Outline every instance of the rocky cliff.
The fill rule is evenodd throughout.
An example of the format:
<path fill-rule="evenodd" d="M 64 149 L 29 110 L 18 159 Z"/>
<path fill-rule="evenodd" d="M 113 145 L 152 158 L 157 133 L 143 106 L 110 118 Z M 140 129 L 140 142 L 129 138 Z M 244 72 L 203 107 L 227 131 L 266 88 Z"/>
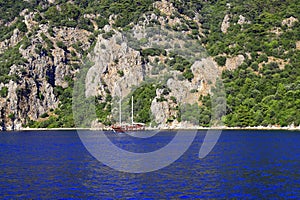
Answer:
<path fill-rule="evenodd" d="M 28 29 L 28 33 L 21 33 L 17 28 L 13 30 L 13 34 L 10 39 L 6 39 L 0 43 L 0 51 L 5 52 L 14 47 L 25 61 L 21 64 L 16 63 L 10 66 L 9 75 L 17 77 L 16 79 L 10 80 L 6 83 L 1 83 L 0 90 L 7 90 L 7 93 L 2 96 L 0 101 L 2 130 L 20 129 L 31 120 L 40 120 L 41 115 L 51 112 L 57 108 L 60 102 L 54 90 L 59 87 L 68 88 L 68 83 L 67 78 L 72 77 L 76 71 L 74 65 L 81 63 L 83 55 L 71 46 L 80 42 L 82 50 L 88 50 L 91 44 L 89 40 L 90 32 L 81 29 L 61 27 L 63 28 L 54 27 L 50 36 L 49 31 L 50 26 L 46 24 L 40 24 L 32 19 L 36 12 L 30 12 L 24 15 L 24 21 Z"/>
<path fill-rule="evenodd" d="M 6 94 L 2 95 L 0 102 L 1 112 L 1 122 L 3 130 L 20 129 L 29 122 L 46 120 L 51 116 L 56 116 L 55 110 L 59 108 L 61 102 L 58 96 L 58 89 L 71 87 L 68 80 L 73 78 L 83 64 L 88 60 L 93 63 L 86 76 L 86 96 L 100 96 L 104 99 L 108 95 L 125 97 L 133 92 L 133 88 L 137 88 L 144 83 L 151 80 L 164 85 L 164 89 L 156 88 L 156 96 L 152 101 L 150 109 L 155 123 L 161 126 L 168 126 L 168 119 L 178 115 L 176 108 L 181 102 L 201 104 L 198 100 L 201 95 L 207 95 L 210 91 L 210 87 L 215 81 L 218 73 L 218 67 L 212 58 L 204 57 L 205 51 L 203 47 L 199 46 L 201 55 L 193 50 L 191 44 L 196 48 L 199 44 L 194 43 L 199 39 L 187 39 L 187 35 L 191 33 L 191 28 L 181 32 L 164 28 L 167 26 L 177 28 L 184 25 L 185 20 L 190 20 L 201 33 L 201 25 L 197 18 L 190 18 L 185 15 L 173 16 L 176 10 L 172 4 L 167 1 L 158 1 L 153 4 L 164 16 L 152 13 L 144 14 L 138 25 L 133 25 L 131 31 L 120 31 L 112 27 L 115 18 L 110 16 L 111 24 L 99 29 L 94 22 L 93 27 L 103 33 L 98 35 L 93 41 L 93 33 L 84 29 L 61 26 L 56 27 L 48 23 L 40 23 L 36 16 L 43 17 L 43 13 L 25 9 L 20 14 L 26 26 L 27 32 L 22 32 L 16 27 L 11 37 L 0 43 L 0 49 L 2 53 L 12 48 L 16 49 L 25 62 L 20 64 L 16 63 L 10 66 L 9 75 L 18 78 L 0 84 L 0 90 L 7 90 Z M 192 79 L 183 78 L 183 70 L 177 70 L 171 65 L 167 66 L 168 54 L 173 50 L 178 51 L 178 55 L 185 57 L 185 50 L 192 53 L 185 58 L 191 62 Z M 141 55 L 141 49 L 157 48 L 166 49 L 167 54 Z M 97 15 L 85 15 L 85 17 L 93 20 Z M 83 55 L 94 43 L 89 54 Z M 168 94 L 163 93 L 167 88 Z M 140 43 L 135 44 L 136 40 Z M 178 123 L 175 119 L 174 123 Z"/>

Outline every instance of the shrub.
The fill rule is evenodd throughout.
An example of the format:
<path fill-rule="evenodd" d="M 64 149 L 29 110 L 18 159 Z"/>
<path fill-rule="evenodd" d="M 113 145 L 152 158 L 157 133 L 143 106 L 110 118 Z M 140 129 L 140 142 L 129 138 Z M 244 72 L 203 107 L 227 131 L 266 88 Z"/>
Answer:
<path fill-rule="evenodd" d="M 24 33 L 26 33 L 28 30 L 26 24 L 24 22 L 20 22 L 17 24 L 17 28 L 20 29 L 18 30 Z"/>
<path fill-rule="evenodd" d="M 108 20 L 100 16 L 101 17 L 96 18 L 95 21 L 99 29 L 101 29 L 106 25 L 108 24 Z"/>
<path fill-rule="evenodd" d="M 199 91 L 197 89 L 194 89 L 190 90 L 190 93 L 197 93 Z"/>
<path fill-rule="evenodd" d="M 44 113 L 39 117 L 44 118 L 49 117 L 49 114 L 48 113 Z"/>
<path fill-rule="evenodd" d="M 67 46 L 61 41 L 57 41 L 56 44 L 58 47 L 66 51 L 67 51 Z"/>
<path fill-rule="evenodd" d="M 93 32 L 94 31 L 94 27 L 92 22 L 90 20 L 83 17 L 79 20 L 78 27 L 79 28 L 86 30 L 90 32 Z"/>
<path fill-rule="evenodd" d="M 108 32 L 103 34 L 102 36 L 104 39 L 108 39 L 112 37 L 115 32 L 112 30 Z"/>
<path fill-rule="evenodd" d="M 154 48 L 146 48 L 148 49 L 143 49 L 141 53 L 143 57 L 144 55 L 144 57 L 151 56 L 157 56 L 161 55 L 161 54 L 166 56 L 167 54 L 166 50 L 162 49 Z"/>
<path fill-rule="evenodd" d="M 217 62 L 217 64 L 220 66 L 224 66 L 226 63 L 226 57 L 224 56 L 218 56 L 213 59 Z"/>
<path fill-rule="evenodd" d="M 121 78 L 122 76 L 123 78 L 124 74 L 123 70 L 118 70 L 117 72 Z"/>
<path fill-rule="evenodd" d="M 185 70 L 185 72 L 183 74 L 184 78 L 189 80 L 190 81 L 194 78 L 194 74 L 192 73 L 191 69 L 189 69 Z"/>
<path fill-rule="evenodd" d="M 8 94 L 8 88 L 4 86 L 5 87 L 2 87 L 0 91 L 0 95 L 2 98 L 6 98 Z"/>
<path fill-rule="evenodd" d="M 258 57 L 257 62 L 259 63 L 264 62 L 268 62 L 268 56 L 266 54 L 262 54 Z"/>

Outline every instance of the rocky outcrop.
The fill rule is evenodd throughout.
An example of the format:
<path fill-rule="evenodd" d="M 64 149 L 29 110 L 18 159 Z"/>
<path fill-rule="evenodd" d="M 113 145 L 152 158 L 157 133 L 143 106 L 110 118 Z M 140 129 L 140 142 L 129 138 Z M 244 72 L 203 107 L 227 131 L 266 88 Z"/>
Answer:
<path fill-rule="evenodd" d="M 129 47 L 127 43 L 121 40 L 122 38 L 121 33 L 117 33 L 109 39 L 105 39 L 101 36 L 98 37 L 98 41 L 94 49 L 93 53 L 90 57 L 94 64 L 89 70 L 87 74 L 86 83 L 86 96 L 95 96 L 97 95 L 106 96 L 105 88 L 107 87 L 113 96 L 119 96 L 122 92 L 122 96 L 126 96 L 130 92 L 132 87 L 140 84 L 143 80 L 145 76 L 147 70 L 146 66 L 142 65 L 141 57 L 139 52 Z"/>
<path fill-rule="evenodd" d="M 38 25 L 39 24 L 35 21 L 34 20 L 34 16 L 38 13 L 36 12 L 27 12 L 29 13 L 25 12 L 29 10 L 26 9 L 23 15 L 24 17 L 24 22 L 29 30 L 32 30 L 34 27 Z M 26 13 L 28 14 L 25 14 Z"/>
<path fill-rule="evenodd" d="M 224 18 L 221 25 L 221 31 L 225 34 L 226 34 L 230 26 L 230 22 L 231 18 L 233 18 L 231 14 L 226 14 L 224 17 Z M 237 24 L 241 25 L 242 28 L 244 24 L 251 24 L 251 21 L 247 20 L 246 17 L 242 16 L 244 15 L 239 15 L 239 20 L 238 18 Z M 236 25 L 236 23 L 233 24 Z"/>
<path fill-rule="evenodd" d="M 15 29 L 13 32 L 13 33 L 10 39 L 7 39 L 1 42 L 0 43 L 0 53 L 2 53 L 7 49 L 10 47 L 12 47 L 19 43 L 22 39 L 23 35 L 18 29 Z"/>
<path fill-rule="evenodd" d="M 135 39 L 140 40 L 145 37 L 146 32 L 143 32 L 139 26 L 135 26 L 130 33 L 123 34 L 115 30 L 113 36 L 109 38 L 104 38 L 99 34 L 94 50 L 88 57 L 94 65 L 88 70 L 85 81 L 85 92 L 86 96 L 100 96 L 104 101 L 106 96 L 110 93 L 115 100 L 119 99 L 120 95 L 124 98 L 136 88 L 145 83 L 151 83 L 158 84 L 165 83 L 165 88 L 156 90 L 156 96 L 152 101 L 150 109 L 153 117 L 153 122 L 160 127 L 176 126 L 179 124 L 176 119 L 178 112 L 178 105 L 183 104 L 190 104 L 199 103 L 199 99 L 200 95 L 205 95 L 210 93 L 210 88 L 215 82 L 219 74 L 218 67 L 211 57 L 204 58 L 199 61 L 194 62 L 190 69 L 195 77 L 191 80 L 184 79 L 181 72 L 171 68 L 163 69 L 157 74 L 152 74 L 151 70 L 155 67 L 150 63 L 155 61 L 154 57 L 150 56 L 148 58 L 150 62 L 145 62 L 139 51 L 135 50 L 131 47 L 131 41 Z M 163 55 L 156 57 L 160 62 L 164 62 L 165 58 Z M 149 48 L 155 37 L 148 39 L 150 45 L 143 48 Z M 111 31 L 111 27 L 107 26 L 103 29 L 107 32 Z M 167 89 L 167 94 L 163 91 Z M 176 42 L 180 42 L 177 38 Z M 162 39 L 161 43 L 165 42 Z M 155 44 L 160 46 L 160 43 Z"/>
<path fill-rule="evenodd" d="M 226 14 L 222 22 L 221 26 L 221 30 L 223 33 L 227 33 L 227 31 L 230 26 L 230 22 L 229 19 L 230 21 L 230 16 L 227 14 Z"/>
<path fill-rule="evenodd" d="M 169 16 L 173 14 L 175 10 L 174 6 L 173 5 L 173 4 L 168 1 L 164 0 L 160 1 L 158 1 L 154 3 L 154 7 L 161 11 L 163 13 Z"/>
<path fill-rule="evenodd" d="M 295 23 L 299 21 L 298 19 L 292 16 L 288 18 L 283 20 L 282 22 L 282 26 L 286 25 L 287 26 L 290 28 L 294 26 Z"/>
<path fill-rule="evenodd" d="M 297 41 L 296 44 L 296 49 L 299 50 L 300 50 L 300 41 Z"/>
<path fill-rule="evenodd" d="M 10 130 L 15 129 L 21 129 L 22 124 L 26 123 L 28 119 L 36 120 L 38 117 L 51 109 L 57 108 L 58 104 L 57 98 L 54 94 L 53 87 L 47 82 L 45 80 L 41 82 L 30 78 L 26 78 L 18 83 L 11 81 L 5 85 L 8 89 L 8 94 L 6 98 L 1 100 L 1 109 L 4 116 L 3 121 L 6 122 L 2 125 L 2 129 Z"/>
<path fill-rule="evenodd" d="M 230 58 L 227 58 L 226 61 L 225 68 L 228 70 L 233 70 L 237 68 L 244 62 L 245 58 L 243 55 L 238 55 L 238 56 Z"/>
<path fill-rule="evenodd" d="M 157 127 L 161 128 L 182 127 L 189 122 L 178 123 L 178 121 L 173 119 L 178 115 L 178 111 L 175 109 L 178 105 L 193 104 L 199 104 L 199 97 L 202 95 L 206 95 L 211 92 L 210 90 L 213 85 L 216 81 L 220 74 L 218 67 L 211 57 L 207 57 L 209 58 L 204 58 L 199 61 L 197 61 L 192 65 L 191 69 L 194 75 L 192 81 L 178 79 L 178 76 L 174 75 L 167 82 L 167 86 L 170 90 L 170 93 L 165 97 L 166 101 L 158 101 L 162 95 L 162 91 L 157 90 L 157 96 L 152 102 L 151 107 L 151 111 L 155 122 L 160 125 Z M 167 123 L 170 118 L 173 123 Z M 176 100 L 175 104 L 172 98 Z"/>
<path fill-rule="evenodd" d="M 259 68 L 263 68 L 263 64 L 264 65 L 272 63 L 277 63 L 279 68 L 279 69 L 283 70 L 288 63 L 289 62 L 283 59 L 279 58 L 277 58 L 272 56 L 268 56 L 268 60 L 267 62 L 263 62 L 258 64 Z"/>
<path fill-rule="evenodd" d="M 158 124 L 158 128 L 162 128 L 166 126 L 166 123 L 168 118 L 170 114 L 170 107 L 167 101 L 159 102 L 158 103 L 157 98 L 156 98 L 152 101 L 151 108 L 151 113 L 153 114 L 155 123 Z"/>
<path fill-rule="evenodd" d="M 68 83 L 65 77 L 73 77 L 76 70 L 72 68 L 72 64 L 76 61 L 71 60 L 70 52 L 73 51 L 77 57 L 77 63 L 81 62 L 82 56 L 78 51 L 70 46 L 80 41 L 80 49 L 87 50 L 91 44 L 89 40 L 90 33 L 84 30 L 72 28 L 53 28 L 54 36 L 50 36 L 48 32 L 49 27 L 46 23 L 38 26 L 39 28 L 35 30 L 34 35 L 29 36 L 29 43 L 26 47 L 20 46 L 19 51 L 23 58 L 26 62 L 19 65 L 11 65 L 9 75 L 18 76 L 18 80 L 12 80 L 5 84 L 1 83 L 1 87 L 8 87 L 8 95 L 0 97 L 0 102 L 1 126 L 3 130 L 19 129 L 30 120 L 38 120 L 42 114 L 57 108 L 60 103 L 54 88 L 59 86 L 64 88 L 68 87 Z M 15 29 L 11 38 L 0 43 L 0 53 L 8 48 L 16 45 L 22 40 L 24 35 L 17 29 Z M 22 14 L 24 17 L 24 21 L 30 31 L 37 23 L 33 20 L 36 13 L 23 11 Z M 57 42 L 61 42 L 66 46 L 66 50 L 57 46 Z M 48 38 L 46 43 L 44 40 L 45 35 Z M 53 47 L 49 48 L 48 46 L 51 42 Z M 47 47 L 49 50 L 46 52 Z"/>
<path fill-rule="evenodd" d="M 242 15 L 239 15 L 239 19 L 237 23 L 238 24 L 242 25 L 245 24 L 250 24 L 251 22 L 246 19 L 247 18 Z"/>

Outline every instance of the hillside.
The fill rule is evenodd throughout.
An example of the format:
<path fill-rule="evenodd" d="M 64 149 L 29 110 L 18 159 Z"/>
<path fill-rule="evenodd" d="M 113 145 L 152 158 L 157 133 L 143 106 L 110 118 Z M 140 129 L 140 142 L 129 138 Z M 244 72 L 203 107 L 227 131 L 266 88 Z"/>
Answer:
<path fill-rule="evenodd" d="M 296 0 L 281 1 L 277 0 L 216 1 L 145 0 L 141 1 L 83 0 L 48 0 L 6 1 L 0 0 L 0 109 L 2 130 L 20 129 L 24 127 L 75 127 L 82 126 L 105 127 L 118 122 L 120 93 L 122 95 L 123 121 L 130 122 L 130 97 L 134 96 L 134 120 L 155 127 L 186 127 L 194 125 L 207 127 L 224 124 L 228 126 L 300 126 L 300 25 L 300 3 Z M 88 102 L 92 102 L 93 116 L 88 112 L 91 107 L 86 107 Z M 74 103 L 74 97 L 79 91 L 81 100 Z"/>

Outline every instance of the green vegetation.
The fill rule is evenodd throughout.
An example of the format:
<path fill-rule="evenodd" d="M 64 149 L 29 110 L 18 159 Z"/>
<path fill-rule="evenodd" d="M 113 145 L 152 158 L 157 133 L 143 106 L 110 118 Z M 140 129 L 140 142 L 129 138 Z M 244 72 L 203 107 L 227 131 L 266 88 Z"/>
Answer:
<path fill-rule="evenodd" d="M 223 119 L 226 125 L 231 126 L 262 126 L 275 125 L 286 126 L 292 124 L 298 126 L 300 117 L 298 112 L 300 103 L 299 100 L 299 77 L 300 64 L 299 60 L 300 56 L 299 50 L 294 49 L 296 42 L 300 40 L 299 29 L 299 21 L 295 22 L 293 26 L 289 28 L 281 23 L 283 19 L 293 16 L 299 20 L 300 16 L 297 7 L 298 4 L 296 0 L 292 0 L 284 2 L 277 0 L 270 0 L 263 3 L 259 1 L 231 1 L 229 9 L 226 1 L 215 1 L 205 2 L 197 1 L 182 3 L 178 1 L 173 1 L 180 14 L 184 14 L 193 17 L 196 10 L 201 14 L 200 21 L 206 37 L 200 39 L 206 46 L 209 53 L 220 66 L 224 66 L 226 62 L 226 56 L 234 56 L 240 54 L 245 55 L 246 61 L 236 70 L 223 72 L 227 101 L 227 111 L 226 115 Z M 220 27 L 225 14 L 230 14 L 230 26 L 226 34 L 221 32 Z M 201 117 L 202 119 L 209 119 L 210 113 L 208 99 L 204 100 L 205 96 L 200 98 L 203 104 L 200 109 L 207 109 L 205 112 L 207 117 Z M 290 64 L 282 64 L 274 62 L 267 63 L 271 56 L 288 62 Z M 187 113 L 193 116 L 198 105 L 190 105 L 191 109 L 187 108 Z M 237 23 L 239 19 L 239 15 L 243 15 L 249 23 L 241 25 Z M 177 70 L 184 71 L 183 65 L 174 65 Z M 280 30 L 281 34 L 276 34 L 272 31 L 277 27 Z M 284 69 L 279 69 L 279 65 L 283 65 Z M 202 125 L 208 124 L 207 121 Z"/>
<path fill-rule="evenodd" d="M 143 49 L 141 52 L 141 55 L 145 57 L 150 56 L 158 56 L 162 54 L 162 55 L 166 56 L 167 54 L 165 50 L 164 49 L 148 48 L 147 49 Z"/>
<path fill-rule="evenodd" d="M 57 41 L 56 44 L 58 47 L 66 51 L 67 51 L 67 46 L 61 41 Z"/>
<path fill-rule="evenodd" d="M 155 98 L 156 94 L 156 89 L 157 87 L 152 84 L 145 84 L 138 88 L 133 92 L 134 102 L 134 111 L 135 117 L 134 115 L 134 120 L 138 122 L 147 123 L 151 122 L 151 111 L 150 109 L 152 100 Z"/>
<path fill-rule="evenodd" d="M 272 125 L 276 125 L 285 126 L 293 124 L 297 126 L 300 124 L 300 116 L 298 111 L 300 107 L 300 79 L 299 81 L 300 73 L 300 68 L 290 65 L 286 65 L 284 70 L 280 70 L 276 63 L 271 63 L 266 65 L 261 69 L 259 71 L 263 76 L 255 74 L 250 67 L 244 68 L 241 67 L 235 71 L 225 71 L 223 75 L 227 96 L 227 114 L 225 122 L 228 126 L 257 126 L 261 125 L 265 126 Z"/>
<path fill-rule="evenodd" d="M 186 59 L 180 56 L 173 53 L 170 53 L 169 55 L 170 59 L 168 59 L 167 64 L 169 66 L 178 71 L 183 72 L 183 74 L 182 74 L 184 78 L 190 81 L 194 78 L 194 75 L 191 70 L 192 63 Z"/>
<path fill-rule="evenodd" d="M 80 15 L 80 10 L 78 6 L 74 4 L 69 3 L 65 3 L 60 5 L 60 9 L 59 11 L 55 5 L 54 5 L 48 8 L 44 15 L 45 18 L 50 21 L 53 25 L 58 26 L 76 27 L 77 26 Z"/>
<path fill-rule="evenodd" d="M 68 79 L 69 83 L 69 87 L 65 88 L 59 87 L 61 86 L 56 86 L 54 91 L 56 96 L 58 96 L 58 97 L 60 101 L 59 107 L 54 111 L 54 115 L 49 116 L 46 112 L 40 116 L 41 118 L 50 117 L 46 119 L 46 120 L 34 122 L 29 120 L 28 124 L 27 125 L 32 128 L 46 128 L 44 127 L 53 128 L 57 127 L 66 128 L 75 127 L 72 110 L 72 104 L 73 84 L 74 84 L 72 79 Z"/>
<path fill-rule="evenodd" d="M 298 34 L 300 30 L 299 22 L 295 23 L 293 28 L 289 29 L 284 25 L 281 24 L 282 20 L 292 16 L 300 19 L 300 16 L 297 8 L 298 2 L 295 0 L 291 0 L 283 2 L 279 0 L 268 0 L 263 3 L 264 7 L 261 1 L 247 1 L 247 4 L 243 1 L 236 1 L 230 2 L 231 9 L 228 9 L 224 1 L 215 1 L 204 7 L 201 11 L 203 19 L 200 20 L 204 22 L 204 28 L 210 31 L 207 40 L 207 47 L 210 54 L 216 56 L 225 53 L 231 55 L 244 54 L 248 52 L 252 53 L 260 51 L 265 52 L 268 56 L 283 57 L 287 56 L 283 53 L 293 51 L 295 41 L 300 39 Z M 220 25 L 226 13 L 235 14 L 230 18 L 231 25 L 228 30 L 227 34 L 223 34 L 220 29 Z M 245 19 L 252 22 L 241 25 L 236 23 L 239 19 L 239 14 L 247 18 Z M 280 27 L 284 32 L 280 37 L 271 31 L 276 27 Z"/>
<path fill-rule="evenodd" d="M 8 94 L 8 88 L 4 86 L 5 87 L 2 87 L 0 91 L 0 95 L 2 98 L 6 98 Z"/>
<path fill-rule="evenodd" d="M 106 97 L 105 102 L 100 101 L 102 100 L 101 97 L 96 98 L 95 100 L 96 114 L 99 121 L 100 122 L 104 124 L 104 125 L 108 125 L 108 126 L 112 124 L 112 122 L 109 117 L 109 116 L 111 113 L 111 96 L 110 94 Z"/>
<path fill-rule="evenodd" d="M 27 61 L 28 60 L 24 59 L 19 51 L 19 48 L 21 44 L 19 44 L 15 46 L 15 47 L 7 49 L 3 54 L 0 54 L 0 82 L 4 83 L 8 83 L 10 79 L 11 80 L 17 80 L 17 79 L 16 75 L 11 75 L 13 76 L 8 75 L 10 70 L 10 67 L 15 64 L 16 65 L 20 66 L 26 63 Z"/>
<path fill-rule="evenodd" d="M 124 76 L 124 71 L 122 70 L 118 70 L 117 72 L 121 78 L 122 77 Z"/>
<path fill-rule="evenodd" d="M 22 22 L 23 18 L 20 17 L 19 13 L 25 9 L 26 7 L 29 11 L 32 10 L 37 6 L 36 1 L 32 1 L 26 2 L 28 1 L 7 0 L 0 0 L 0 11 L 1 15 L 0 26 L 0 41 L 2 41 L 11 37 L 14 29 L 17 28 L 23 33 L 27 32 L 27 28 L 24 22 Z"/>
<path fill-rule="evenodd" d="M 217 56 L 219 57 L 215 57 L 215 60 L 219 66 L 224 66 L 226 63 L 226 57 L 224 56 Z"/>
<path fill-rule="evenodd" d="M 105 39 L 108 39 L 112 37 L 115 32 L 112 30 L 110 31 L 105 33 L 101 36 Z"/>
<path fill-rule="evenodd" d="M 49 114 L 47 113 L 45 113 L 40 116 L 41 118 L 45 118 L 49 117 Z"/>
<path fill-rule="evenodd" d="M 132 22 L 136 23 L 139 18 L 140 18 L 142 14 L 150 10 L 152 10 L 152 6 L 153 0 L 146 0 L 140 1 L 136 0 L 126 1 L 121 1 L 107 0 L 97 1 L 93 0 L 95 1 L 85 1 L 89 3 L 82 6 L 85 7 L 88 13 L 101 13 L 101 15 L 107 19 L 111 14 L 117 15 L 117 18 L 115 22 L 115 26 L 118 27 L 124 27 L 130 23 Z"/>
<path fill-rule="evenodd" d="M 74 0 L 74 4 L 63 1 L 56 1 L 55 4 L 47 8 L 44 17 L 56 26 L 78 27 L 93 32 L 94 28 L 92 23 L 90 19 L 84 18 L 84 14 L 90 14 L 101 13 L 102 16 L 99 17 L 95 20 L 99 28 L 103 28 L 108 23 L 108 19 L 110 15 L 117 15 L 115 22 L 115 27 L 124 27 L 132 22 L 137 22 L 138 18 L 140 18 L 141 14 L 153 9 L 151 5 L 154 1 L 150 0 L 136 1 L 138 0 L 120 2 L 120 1 L 107 0 L 99 1 L 94 0 L 90 1 L 84 1 Z M 55 5 L 60 5 L 59 10 Z"/>

